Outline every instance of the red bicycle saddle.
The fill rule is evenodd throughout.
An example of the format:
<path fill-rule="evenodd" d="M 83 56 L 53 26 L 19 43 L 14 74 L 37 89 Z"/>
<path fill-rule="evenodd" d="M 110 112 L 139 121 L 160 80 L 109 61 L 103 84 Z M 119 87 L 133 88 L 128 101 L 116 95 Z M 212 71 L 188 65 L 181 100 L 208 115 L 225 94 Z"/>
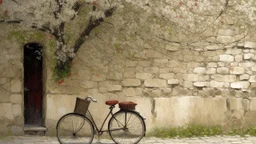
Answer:
<path fill-rule="evenodd" d="M 106 101 L 105 104 L 108 105 L 116 105 L 118 102 L 118 100 L 109 100 L 111 101 Z"/>

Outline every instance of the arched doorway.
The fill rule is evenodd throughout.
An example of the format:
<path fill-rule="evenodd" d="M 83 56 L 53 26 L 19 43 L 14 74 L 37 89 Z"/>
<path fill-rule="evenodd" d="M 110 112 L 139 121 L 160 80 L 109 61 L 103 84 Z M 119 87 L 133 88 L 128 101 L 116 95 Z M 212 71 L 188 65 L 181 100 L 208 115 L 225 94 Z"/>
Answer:
<path fill-rule="evenodd" d="M 24 46 L 24 112 L 25 124 L 28 125 L 42 125 L 42 102 L 43 100 L 42 95 L 43 97 L 42 90 L 43 92 L 42 83 L 42 73 L 43 67 L 42 69 L 43 61 L 42 53 L 43 47 L 38 43 L 29 43 Z"/>

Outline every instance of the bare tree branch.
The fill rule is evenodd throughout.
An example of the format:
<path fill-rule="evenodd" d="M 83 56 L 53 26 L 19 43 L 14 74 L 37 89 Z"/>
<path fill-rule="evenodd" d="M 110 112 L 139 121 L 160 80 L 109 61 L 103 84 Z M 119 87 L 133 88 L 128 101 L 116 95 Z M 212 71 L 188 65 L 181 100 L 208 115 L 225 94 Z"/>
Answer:
<path fill-rule="evenodd" d="M 22 20 L 8 20 L 2 19 L 1 18 L 0 23 L 2 23 L 15 24 L 16 23 L 17 24 L 22 22 Z"/>

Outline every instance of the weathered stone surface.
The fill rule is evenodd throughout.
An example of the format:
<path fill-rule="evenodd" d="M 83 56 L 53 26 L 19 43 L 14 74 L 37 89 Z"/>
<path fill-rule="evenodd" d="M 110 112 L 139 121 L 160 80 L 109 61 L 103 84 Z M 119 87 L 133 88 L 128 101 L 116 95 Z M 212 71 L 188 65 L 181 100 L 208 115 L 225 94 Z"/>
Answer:
<path fill-rule="evenodd" d="M 13 105 L 12 106 L 12 110 L 14 117 L 21 116 L 22 116 L 22 112 L 21 105 L 19 104 L 15 104 Z"/>
<path fill-rule="evenodd" d="M 221 55 L 219 55 L 219 60 L 225 62 L 233 62 L 234 60 L 234 56 L 225 54 Z"/>
<path fill-rule="evenodd" d="M 216 64 L 218 63 L 216 63 L 211 62 L 207 64 L 207 67 L 211 68 L 215 67 L 214 68 L 219 66 Z"/>
<path fill-rule="evenodd" d="M 256 115 L 256 111 L 249 111 L 245 113 L 244 120 L 245 125 L 243 126 L 248 127 L 256 126 L 256 122 L 255 119 Z"/>
<path fill-rule="evenodd" d="M 236 80 L 236 76 L 234 75 L 226 75 L 214 74 L 216 75 L 212 75 L 211 78 L 216 81 L 221 82 L 235 82 Z"/>
<path fill-rule="evenodd" d="M 96 82 L 101 81 L 107 80 L 106 79 L 105 75 L 99 74 L 95 74 L 97 75 L 92 75 L 92 81 L 98 81 Z"/>
<path fill-rule="evenodd" d="M 222 48 L 218 45 L 209 45 L 211 46 L 206 46 L 205 49 L 208 50 L 216 50 Z"/>
<path fill-rule="evenodd" d="M 249 79 L 249 82 L 256 82 L 256 75 L 251 75 Z"/>
<path fill-rule="evenodd" d="M 169 79 L 168 82 L 168 84 L 173 85 L 177 85 L 181 82 L 177 79 Z"/>
<path fill-rule="evenodd" d="M 203 67 L 198 67 L 194 68 L 193 72 L 197 74 L 205 74 L 206 73 L 206 69 Z"/>
<path fill-rule="evenodd" d="M 235 82 L 231 83 L 231 86 L 229 87 L 236 89 L 245 89 L 249 88 L 250 84 L 250 83 L 245 81 L 241 81 L 239 82 Z"/>
<path fill-rule="evenodd" d="M 221 43 L 230 43 L 235 41 L 235 39 L 233 37 L 229 36 L 218 36 L 216 40 Z"/>
<path fill-rule="evenodd" d="M 199 77 L 197 74 L 184 74 L 183 77 L 184 80 L 189 81 L 198 81 Z"/>
<path fill-rule="evenodd" d="M 11 134 L 14 135 L 21 136 L 19 135 L 24 135 L 24 132 L 23 127 L 17 126 L 12 126 L 11 129 Z"/>
<path fill-rule="evenodd" d="M 210 86 L 215 88 L 219 88 L 224 87 L 224 82 L 210 81 Z"/>
<path fill-rule="evenodd" d="M 166 80 L 173 78 L 174 78 L 174 74 L 172 73 L 164 73 L 166 74 L 161 74 L 160 73 L 159 78 L 167 79 Z"/>
<path fill-rule="evenodd" d="M 127 96 L 136 96 L 136 93 L 134 88 L 125 88 L 127 89 L 123 89 L 125 90 L 123 91 L 126 97 Z"/>
<path fill-rule="evenodd" d="M 91 78 L 91 72 L 87 70 L 85 70 L 79 69 L 78 72 L 79 78 L 85 80 L 90 80 Z"/>
<path fill-rule="evenodd" d="M 252 49 L 256 48 L 256 43 L 255 42 L 247 41 L 246 43 L 245 41 L 244 47 L 247 48 L 254 48 Z"/>
<path fill-rule="evenodd" d="M 177 51 L 178 51 L 180 46 L 180 44 L 176 43 L 172 43 L 167 45 L 166 44 L 165 49 L 169 51 L 174 51 L 172 52 Z"/>
<path fill-rule="evenodd" d="M 117 72 L 111 72 L 107 75 L 107 79 L 112 80 L 120 80 L 124 77 L 123 76 L 121 73 Z"/>
<path fill-rule="evenodd" d="M 11 92 L 21 92 L 21 88 L 22 84 L 20 79 L 13 79 L 11 82 Z"/>
<path fill-rule="evenodd" d="M 154 62 L 157 63 L 167 63 L 168 61 L 168 59 L 154 59 Z"/>
<path fill-rule="evenodd" d="M 108 87 L 107 85 L 107 89 L 109 92 L 113 92 L 122 91 L 122 86 L 120 85 L 109 85 Z"/>
<path fill-rule="evenodd" d="M 144 67 L 144 72 L 149 73 L 158 73 L 159 72 L 159 68 L 157 67 L 146 67 L 145 69 Z"/>
<path fill-rule="evenodd" d="M 11 103 L 20 104 L 22 104 L 23 99 L 22 95 L 18 94 L 12 94 L 10 97 L 10 99 Z"/>
<path fill-rule="evenodd" d="M 234 34 L 234 30 L 230 29 L 221 29 L 218 31 L 218 35 L 221 36 L 233 36 Z"/>
<path fill-rule="evenodd" d="M 138 65 L 141 66 L 145 67 L 149 67 L 151 65 L 151 61 L 139 61 Z"/>
<path fill-rule="evenodd" d="M 1 88 L 0 89 L 0 102 L 9 102 L 10 101 L 10 97 L 11 93 L 6 91 L 7 90 L 5 90 Z"/>
<path fill-rule="evenodd" d="M 220 74 L 228 74 L 229 72 L 229 68 L 225 67 L 218 67 L 217 69 L 217 73 Z"/>
<path fill-rule="evenodd" d="M 243 110 L 248 111 L 249 111 L 250 107 L 250 100 L 248 99 L 244 99 L 243 98 L 242 103 Z"/>
<path fill-rule="evenodd" d="M 135 67 L 136 66 L 138 62 L 136 61 L 127 61 L 126 64 L 127 67 Z"/>
<path fill-rule="evenodd" d="M 247 60 L 251 59 L 255 56 L 253 55 L 255 54 L 248 53 L 244 54 L 244 59 Z"/>
<path fill-rule="evenodd" d="M 235 61 L 239 62 L 243 61 L 243 56 L 241 55 L 236 55 L 235 57 Z"/>
<path fill-rule="evenodd" d="M 242 67 L 231 67 L 230 70 L 230 74 L 241 75 L 239 74 L 244 74 L 245 72 L 244 68 Z"/>
<path fill-rule="evenodd" d="M 250 75 L 246 74 L 241 74 L 243 75 L 239 75 L 241 76 L 239 77 L 241 81 L 244 80 L 248 80 L 250 77 Z"/>
<path fill-rule="evenodd" d="M 0 78 L 0 84 L 2 84 L 2 85 L 6 83 L 7 82 L 7 78 Z"/>
<path fill-rule="evenodd" d="M 231 98 L 229 99 L 230 105 L 230 110 L 242 110 L 243 106 L 242 108 L 242 99 L 240 98 Z"/>
<path fill-rule="evenodd" d="M 136 73 L 136 78 L 143 80 L 149 79 L 153 78 L 153 74 L 149 73 Z"/>
<path fill-rule="evenodd" d="M 209 68 L 206 70 L 206 74 L 216 74 L 216 68 Z"/>
<path fill-rule="evenodd" d="M 90 88 L 96 88 L 97 86 L 97 82 L 89 81 L 82 81 L 81 83 L 80 81 L 80 86 L 83 88 L 89 89 Z"/>
<path fill-rule="evenodd" d="M 144 52 L 142 53 L 144 53 L 146 57 L 151 58 L 162 58 L 163 56 L 161 53 L 155 50 L 144 50 Z"/>
<path fill-rule="evenodd" d="M 210 125 L 218 125 L 223 124 L 226 118 L 225 113 L 227 111 L 225 98 L 220 97 L 210 98 L 204 98 L 193 96 L 184 96 L 182 97 L 160 98 L 155 98 L 155 102 L 156 124 L 159 127 L 179 126 L 183 126 L 189 123 L 197 124 Z M 165 115 L 168 114 L 168 116 Z"/>
<path fill-rule="evenodd" d="M 149 80 L 145 80 L 144 85 L 147 87 L 167 87 L 167 83 L 166 80 L 160 79 L 147 79 Z"/>
<path fill-rule="evenodd" d="M 122 83 L 123 86 L 140 86 L 141 85 L 141 81 L 138 79 L 125 79 L 127 80 L 123 80 Z"/>
<path fill-rule="evenodd" d="M 241 49 L 237 49 L 233 48 L 231 49 L 227 49 L 226 54 L 237 55 L 242 54 L 242 50 Z"/>
<path fill-rule="evenodd" d="M 14 118 L 14 116 L 12 112 L 12 104 L 10 103 L 0 103 L 0 117 L 2 117 L 6 118 L 10 120 L 13 120 Z"/>
<path fill-rule="evenodd" d="M 135 72 L 128 72 L 130 71 L 124 73 L 124 78 L 135 78 L 135 74 L 136 76 Z"/>
<path fill-rule="evenodd" d="M 207 87 L 211 84 L 208 82 L 195 82 L 192 84 L 196 87 Z"/>

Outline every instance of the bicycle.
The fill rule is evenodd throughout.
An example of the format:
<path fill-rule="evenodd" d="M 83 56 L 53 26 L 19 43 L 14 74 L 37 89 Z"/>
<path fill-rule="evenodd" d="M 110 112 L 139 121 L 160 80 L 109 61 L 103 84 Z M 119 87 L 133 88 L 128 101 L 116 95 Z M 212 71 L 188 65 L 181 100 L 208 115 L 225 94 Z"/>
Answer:
<path fill-rule="evenodd" d="M 56 128 L 57 136 L 59 143 L 64 144 L 88 144 L 92 143 L 95 134 L 101 136 L 104 132 L 108 132 L 110 137 L 115 143 L 119 144 L 123 144 L 127 143 L 132 144 L 136 144 L 145 136 L 146 130 L 145 120 L 135 109 L 136 103 L 130 102 L 119 102 L 116 100 L 106 101 L 105 104 L 109 106 L 109 112 L 106 117 L 101 126 L 100 129 L 97 126 L 92 116 L 92 115 L 88 109 L 90 102 L 97 102 L 97 100 L 89 96 L 84 99 L 76 98 L 76 104 L 74 112 L 63 115 L 58 121 Z M 111 117 L 108 122 L 108 130 L 103 130 L 104 124 L 105 126 L 106 121 L 111 114 Z M 112 112 L 115 107 L 118 103 L 120 110 L 115 113 Z"/>

